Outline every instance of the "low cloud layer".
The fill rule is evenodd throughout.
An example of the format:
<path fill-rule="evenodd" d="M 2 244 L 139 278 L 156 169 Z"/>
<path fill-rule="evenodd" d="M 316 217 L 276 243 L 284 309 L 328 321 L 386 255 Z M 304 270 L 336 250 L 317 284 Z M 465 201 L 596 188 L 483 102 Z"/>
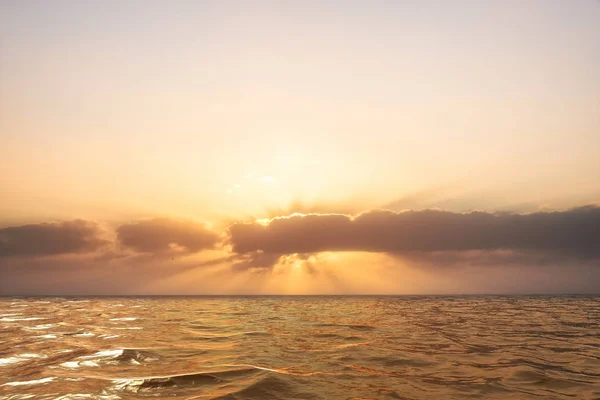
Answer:
<path fill-rule="evenodd" d="M 544 212 L 529 214 L 489 213 L 485 212 L 459 213 L 430 210 L 395 213 L 390 211 L 369 211 L 354 217 L 342 214 L 325 214 L 295 215 L 273 219 L 266 225 L 258 223 L 235 223 L 230 228 L 230 240 L 234 252 L 243 254 L 257 251 L 276 254 L 313 253 L 328 251 L 360 251 L 394 253 L 417 252 L 435 252 L 506 249 L 520 251 L 553 252 L 577 257 L 594 258 L 600 257 L 600 207 L 587 206 L 560 212 Z"/>
<path fill-rule="evenodd" d="M 56 223 L 41 223 L 0 229 L 0 256 L 29 256 L 36 257 L 69 254 L 77 254 L 93 252 L 109 243 L 101 237 L 101 232 L 97 223 L 79 220 Z"/>
<path fill-rule="evenodd" d="M 0 229 L 0 294 L 79 294 L 286 293 L 290 294 L 335 293 L 597 293 L 600 273 L 600 207 L 589 206 L 560 212 L 525 214 L 490 213 L 479 212 L 466 214 L 432 210 L 403 212 L 370 211 L 354 216 L 343 214 L 298 214 L 250 223 L 234 222 L 225 234 L 213 231 L 200 223 L 162 218 L 123 223 L 113 231 L 100 230 L 100 224 L 80 220 L 67 222 L 34 224 Z"/>
<path fill-rule="evenodd" d="M 119 244 L 123 247 L 142 253 L 167 253 L 175 251 L 192 253 L 213 248 L 218 242 L 218 235 L 201 224 L 190 221 L 174 220 L 163 218 L 155 219 L 125 224 L 117 228 L 117 236 Z"/>

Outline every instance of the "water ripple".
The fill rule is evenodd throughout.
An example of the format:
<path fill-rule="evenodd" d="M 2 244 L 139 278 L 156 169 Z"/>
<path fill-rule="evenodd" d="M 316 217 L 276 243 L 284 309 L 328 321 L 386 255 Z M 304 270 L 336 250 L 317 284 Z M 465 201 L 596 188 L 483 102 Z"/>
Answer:
<path fill-rule="evenodd" d="M 0 399 L 131 399 L 139 397 L 166 398 L 177 396 L 192 399 L 477 399 L 600 399 L 600 297 L 587 296 L 343 297 L 264 297 L 132 298 L 25 298 L 0 300 Z"/>

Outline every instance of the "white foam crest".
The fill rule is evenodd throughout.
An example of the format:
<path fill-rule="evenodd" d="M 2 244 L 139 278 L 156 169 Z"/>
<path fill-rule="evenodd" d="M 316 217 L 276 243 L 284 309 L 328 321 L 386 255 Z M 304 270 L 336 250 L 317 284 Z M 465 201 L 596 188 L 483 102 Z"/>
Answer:
<path fill-rule="evenodd" d="M 57 338 L 57 335 L 51 334 L 47 334 L 45 335 L 41 335 L 35 336 L 36 338 L 45 339 L 53 339 Z"/>
<path fill-rule="evenodd" d="M 7 358 L 0 358 L 0 367 L 5 366 L 12 364 L 18 363 L 25 360 L 23 358 L 15 357 L 9 357 Z"/>
<path fill-rule="evenodd" d="M 46 355 L 31 353 L 24 353 L 19 355 L 18 356 L 18 357 L 26 359 L 37 358 L 47 358 L 47 356 Z"/>
<path fill-rule="evenodd" d="M 64 362 L 60 364 L 60 366 L 65 368 L 74 369 L 79 368 L 79 362 L 75 361 L 70 361 L 68 362 Z"/>
<path fill-rule="evenodd" d="M 0 318 L 0 321 L 10 322 L 23 321 L 41 320 L 46 318 L 35 317 L 21 318 L 10 318 L 2 317 L 4 318 Z"/>
<path fill-rule="evenodd" d="M 104 335 L 100 335 L 99 337 L 104 339 L 107 340 L 117 338 L 121 336 L 119 335 L 114 335 L 102 334 Z"/>
<path fill-rule="evenodd" d="M 145 328 L 141 327 L 115 327 L 110 329 L 119 330 L 142 330 Z"/>
<path fill-rule="evenodd" d="M 31 330 L 40 330 L 49 329 L 56 326 L 56 324 L 39 324 L 41 325 L 36 325 L 32 327 L 29 327 L 26 329 Z"/>
<path fill-rule="evenodd" d="M 35 385 L 42 384 L 54 381 L 57 378 L 53 377 L 46 377 L 48 378 L 44 378 L 36 380 L 24 381 L 20 381 L 8 382 L 2 385 L 3 386 L 20 386 Z"/>
<path fill-rule="evenodd" d="M 120 349 L 114 349 L 112 350 L 106 350 L 100 351 L 90 356 L 83 356 L 80 358 L 85 359 L 104 357 L 117 357 L 122 355 L 124 350 Z"/>
<path fill-rule="evenodd" d="M 97 363 L 98 362 L 87 360 L 83 361 L 72 361 L 61 363 L 60 366 L 64 368 L 72 369 L 76 369 L 82 367 L 89 367 L 93 368 L 101 366 Z"/>
<path fill-rule="evenodd" d="M 74 334 L 73 337 L 92 337 L 97 336 L 93 333 L 89 332 L 83 332 L 85 333 L 78 334 Z"/>
<path fill-rule="evenodd" d="M 94 395 L 90 394 L 83 394 L 77 393 L 75 394 L 71 394 L 65 395 L 55 398 L 55 400 L 67 400 L 86 399 L 90 399 L 111 400 L 117 400 L 121 399 L 121 397 L 117 395 L 105 394 L 98 394 Z"/>

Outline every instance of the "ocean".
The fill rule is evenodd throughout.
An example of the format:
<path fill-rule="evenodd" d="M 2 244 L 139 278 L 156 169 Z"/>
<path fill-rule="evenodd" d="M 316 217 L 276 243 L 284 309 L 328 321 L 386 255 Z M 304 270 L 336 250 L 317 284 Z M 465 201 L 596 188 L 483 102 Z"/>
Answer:
<path fill-rule="evenodd" d="M 0 399 L 135 399 L 139 398 L 238 399 L 600 399 L 600 296 L 218 296 L 210 297 L 76 297 L 0 298 Z"/>

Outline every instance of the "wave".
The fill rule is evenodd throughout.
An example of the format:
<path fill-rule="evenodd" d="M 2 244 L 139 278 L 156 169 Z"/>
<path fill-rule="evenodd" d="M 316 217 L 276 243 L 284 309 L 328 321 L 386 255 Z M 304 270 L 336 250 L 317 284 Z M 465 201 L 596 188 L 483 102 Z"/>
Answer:
<path fill-rule="evenodd" d="M 21 381 L 16 381 L 8 382 L 0 386 L 25 386 L 38 385 L 51 382 L 55 380 L 57 378 L 55 377 L 46 377 L 48 378 L 43 378 L 35 380 Z"/>
<path fill-rule="evenodd" d="M 245 379 L 253 375 L 261 373 L 261 369 L 248 367 L 246 368 L 240 368 L 210 371 L 162 376 L 142 377 L 117 379 L 112 380 L 114 390 L 134 392 L 143 391 L 158 390 L 168 388 L 187 388 L 197 386 L 205 386 L 211 384 L 217 384 L 234 380 Z"/>
<path fill-rule="evenodd" d="M 346 324 L 319 324 L 316 326 L 329 327 L 340 327 L 347 328 L 360 331 L 371 331 L 376 329 L 376 326 L 370 325 L 347 324 Z"/>
<path fill-rule="evenodd" d="M 273 375 L 270 375 L 255 381 L 244 387 L 226 394 L 211 397 L 212 400 L 225 400 L 248 399 L 286 399 L 309 398 L 315 398 L 315 396 L 311 396 L 310 393 L 302 393 L 302 391 L 297 389 L 295 385 L 290 384 L 288 381 Z"/>
<path fill-rule="evenodd" d="M 84 367 L 98 367 L 103 364 L 110 365 L 137 365 L 146 364 L 150 362 L 157 361 L 161 358 L 156 352 L 144 349 L 129 349 L 124 349 L 102 350 L 90 355 L 83 355 L 69 361 L 64 362 L 59 366 L 70 369 L 74 369 Z"/>
<path fill-rule="evenodd" d="M 0 321 L 0 399 L 132 399 L 137 397 L 207 399 L 374 399 L 407 398 L 414 399 L 487 398 L 498 400 L 509 398 L 596 399 L 600 385 L 600 297 L 535 299 L 456 297 L 450 301 L 446 298 L 380 298 L 375 304 L 371 298 L 333 301 L 317 297 L 300 301 L 284 298 L 276 301 L 284 307 L 273 308 L 273 299 L 182 299 L 94 298 L 82 305 L 57 298 L 44 303 L 22 299 L 13 306 L 10 299 L 0 299 L 0 318 L 12 319 Z"/>

